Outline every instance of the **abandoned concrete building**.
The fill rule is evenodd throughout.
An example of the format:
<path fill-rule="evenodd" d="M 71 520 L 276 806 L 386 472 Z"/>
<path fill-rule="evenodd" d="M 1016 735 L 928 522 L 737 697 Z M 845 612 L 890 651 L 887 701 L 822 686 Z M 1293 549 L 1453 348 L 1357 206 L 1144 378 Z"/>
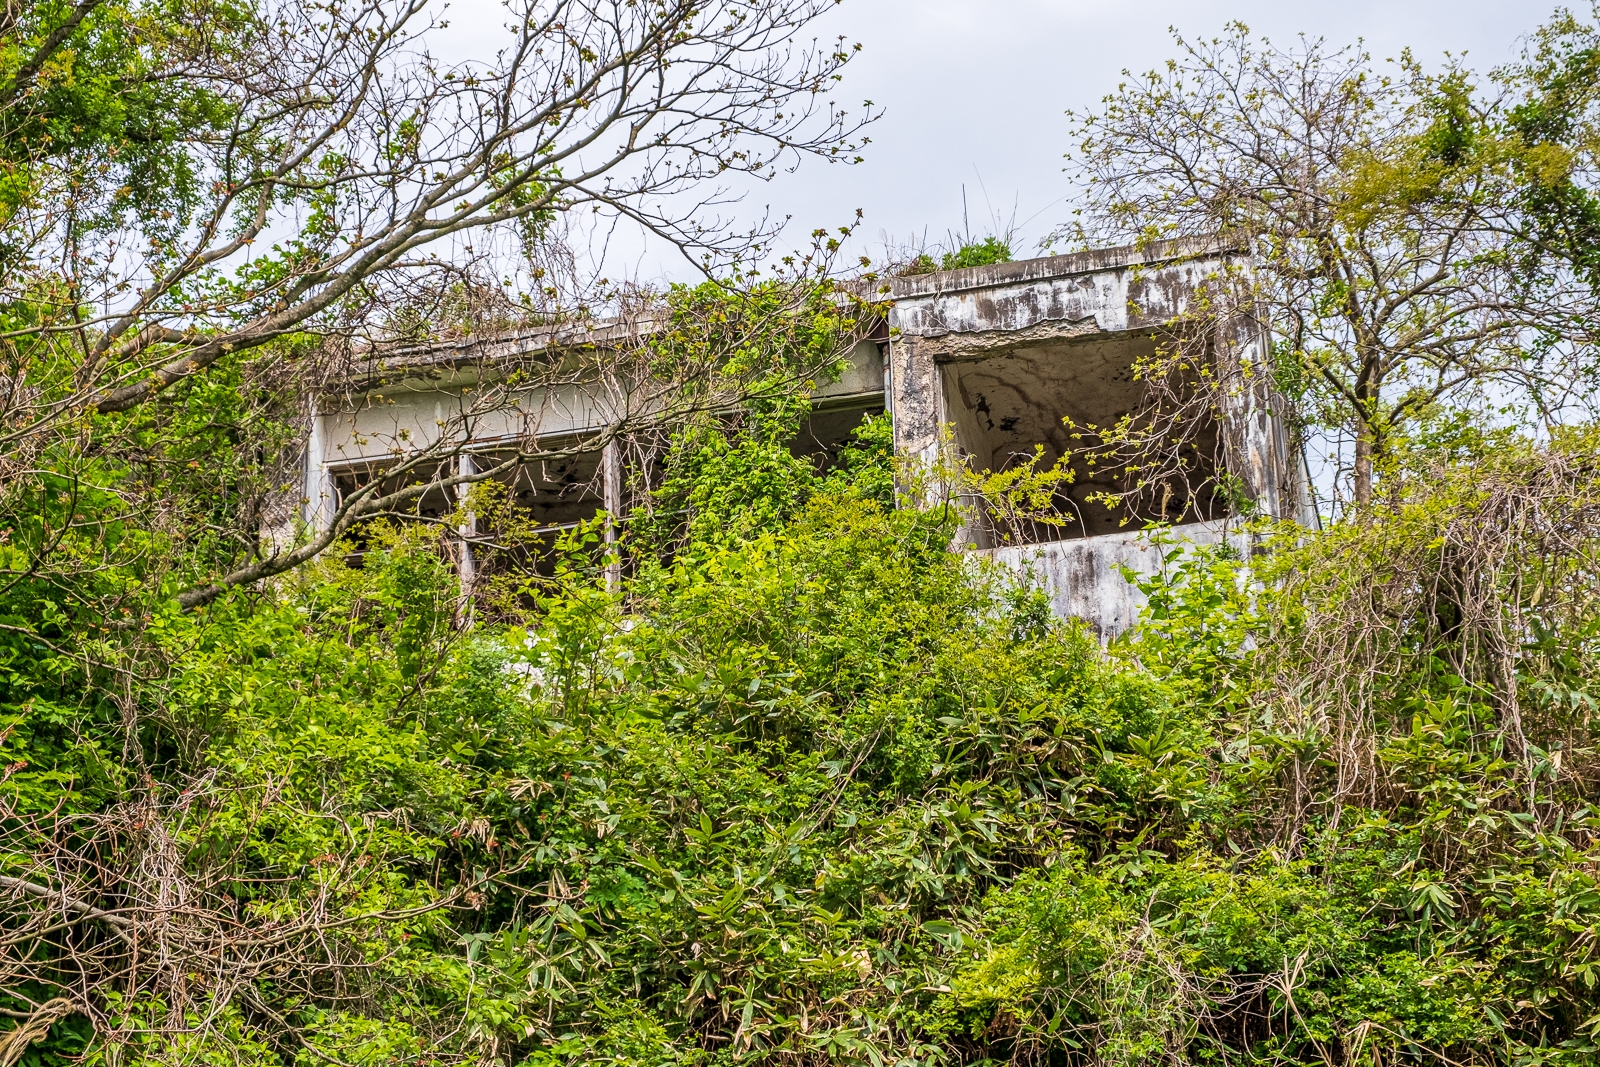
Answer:
<path fill-rule="evenodd" d="M 868 414 L 889 413 L 897 452 L 931 460 L 952 444 L 974 469 L 998 471 L 1041 446 L 1047 463 L 1068 451 L 1067 422 L 1106 425 L 1137 407 L 1143 386 L 1130 371 L 1138 354 L 1151 351 L 1162 328 L 1182 312 L 1201 282 L 1240 258 L 1237 253 L 1169 244 L 1152 248 L 1116 248 L 896 278 L 889 285 L 887 326 L 854 346 L 844 375 L 815 392 L 812 415 L 794 448 L 826 459 Z M 1105 637 L 1132 623 L 1140 598 L 1119 567 L 1145 571 L 1158 564 L 1159 554 L 1139 532 L 1143 525 L 1094 504 L 1095 478 L 1085 476 L 1070 488 L 1079 522 L 1002 540 L 973 522 L 960 539 L 968 548 L 1035 576 L 1060 616 L 1082 618 Z M 341 498 L 401 449 L 418 446 L 460 401 L 459 389 L 420 371 L 328 406 L 313 419 L 304 493 L 306 524 L 325 526 Z M 1307 520 L 1303 465 L 1290 449 L 1273 397 L 1263 383 L 1240 392 L 1212 430 L 1220 461 L 1261 513 Z M 605 511 L 619 513 L 627 456 L 613 445 L 519 468 L 508 488 L 542 525 L 558 530 Z M 540 400 L 539 441 L 573 439 L 606 424 L 606 398 L 576 387 Z M 1215 361 L 1261 365 L 1268 340 L 1251 317 L 1217 323 L 1211 344 Z M 1171 535 L 1202 544 L 1229 536 L 1227 508 L 1218 498 L 1193 502 Z M 481 463 L 517 430 L 504 417 L 476 419 L 458 463 Z M 453 509 L 448 491 L 440 490 L 417 504 L 423 515 L 446 516 Z M 471 577 L 471 537 L 462 546 L 463 568 Z"/>

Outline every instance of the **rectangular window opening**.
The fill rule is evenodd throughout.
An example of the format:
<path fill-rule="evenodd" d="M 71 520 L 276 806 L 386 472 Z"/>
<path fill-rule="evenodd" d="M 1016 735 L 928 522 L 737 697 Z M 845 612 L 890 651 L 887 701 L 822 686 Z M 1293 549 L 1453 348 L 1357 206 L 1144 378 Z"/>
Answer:
<path fill-rule="evenodd" d="M 1047 507 L 1018 510 L 988 501 L 973 501 L 977 527 L 969 531 L 978 547 L 1039 543 L 1137 530 L 1154 521 L 1181 523 L 1222 517 L 1226 504 L 1217 482 L 1220 440 L 1214 420 L 1194 426 L 1178 452 L 1182 463 L 1157 482 L 1140 486 L 1123 462 L 1092 462 L 1084 450 L 1095 439 L 1074 427 L 1111 428 L 1124 418 L 1145 419 L 1145 385 L 1135 376 L 1135 361 L 1157 351 L 1154 337 L 1124 334 L 1106 338 L 1017 346 L 986 358 L 941 364 L 946 402 L 958 452 L 974 471 L 1004 472 L 1034 461 L 1037 448 L 1043 448 L 1036 469 L 1047 469 L 1068 455 L 1071 481 L 1058 487 Z"/>
<path fill-rule="evenodd" d="M 885 409 L 882 393 L 817 400 L 789 449 L 795 457 L 810 457 L 821 472 L 839 468 L 841 453 L 857 441 L 853 434 L 866 418 L 881 415 Z"/>
<path fill-rule="evenodd" d="M 373 522 L 445 524 L 455 512 L 455 503 L 451 490 L 438 482 L 452 469 L 448 461 L 398 474 L 390 474 L 382 464 L 375 463 L 334 469 L 330 473 L 335 496 L 335 507 L 342 507 L 350 495 L 379 481 L 375 495 L 387 496 L 408 488 L 418 487 L 423 489 L 421 494 L 376 514 L 366 516 L 346 533 L 345 539 L 352 548 L 345 558 L 348 565 L 359 568 L 371 546 Z"/>

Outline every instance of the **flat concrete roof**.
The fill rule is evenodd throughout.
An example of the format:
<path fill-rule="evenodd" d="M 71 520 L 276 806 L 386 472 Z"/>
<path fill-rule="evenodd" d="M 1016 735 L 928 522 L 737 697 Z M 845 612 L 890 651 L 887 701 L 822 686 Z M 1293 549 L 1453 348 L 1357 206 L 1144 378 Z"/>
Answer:
<path fill-rule="evenodd" d="M 620 319 L 578 319 L 495 334 L 482 334 L 415 345 L 378 346 L 356 361 L 356 374 L 392 381 L 394 377 L 437 375 L 441 371 L 485 364 L 492 365 L 517 358 L 549 358 L 563 351 L 614 346 L 654 331 L 655 323 L 648 315 L 631 321 Z M 878 282 L 875 293 L 866 298 L 893 301 L 1021 284 L 1031 281 L 1186 260 L 1244 254 L 1246 250 L 1238 244 L 1213 237 L 1168 239 L 924 274 L 900 276 Z"/>

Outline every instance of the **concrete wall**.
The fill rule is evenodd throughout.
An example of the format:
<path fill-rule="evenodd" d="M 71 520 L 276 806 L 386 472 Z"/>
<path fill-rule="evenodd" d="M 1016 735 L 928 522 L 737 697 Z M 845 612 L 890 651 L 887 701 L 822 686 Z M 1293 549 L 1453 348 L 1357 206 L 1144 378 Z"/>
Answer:
<path fill-rule="evenodd" d="M 952 394 L 968 376 L 958 365 L 1026 353 L 1063 362 L 1125 365 L 1187 307 L 1196 290 L 1238 265 L 1238 254 L 1171 241 L 1148 249 L 1110 249 L 896 279 L 891 287 L 890 350 L 887 373 L 898 449 L 934 462 L 942 426 L 964 419 Z M 1300 498 L 1300 467 L 1290 455 L 1266 374 L 1267 338 L 1250 316 L 1236 315 L 1217 325 L 1214 357 L 1229 379 L 1240 381 L 1225 415 L 1224 432 L 1228 470 L 1242 478 L 1265 512 L 1276 515 L 1295 514 Z M 1093 383 L 1076 367 L 1065 370 L 1073 394 L 1086 387 L 1118 392 L 1103 370 Z M 1112 411 L 1127 402 L 1124 395 L 1105 401 Z"/>
<path fill-rule="evenodd" d="M 1147 598 L 1120 574 L 1123 566 L 1145 575 L 1160 572 L 1163 553 L 1182 546 L 1210 547 L 1232 538 L 1242 552 L 1249 549 L 1237 531 L 1230 532 L 1225 522 L 1215 521 L 1169 527 L 1166 534 L 1180 544 L 1161 547 L 1151 544 L 1147 536 L 1138 532 L 1126 532 L 1032 545 L 1007 546 L 977 551 L 1014 571 L 1026 581 L 1033 582 L 1049 595 L 1053 613 L 1059 618 L 1084 620 L 1104 642 L 1132 627 Z"/>
<path fill-rule="evenodd" d="M 559 437 L 600 430 L 626 408 L 629 398 L 610 394 L 596 386 L 576 384 L 524 390 L 511 396 L 505 404 L 483 411 L 473 405 L 474 376 L 443 373 L 436 377 L 411 376 L 354 395 L 346 402 L 328 405 L 320 414 L 321 455 L 332 466 L 357 465 L 431 446 L 444 431 L 460 435 L 473 444 L 538 437 Z M 877 345 L 865 340 L 847 355 L 848 365 L 839 380 L 821 385 L 813 395 L 823 401 L 862 396 L 879 396 L 883 390 L 882 358 Z"/>
<path fill-rule="evenodd" d="M 1217 291 L 1236 282 L 1244 266 L 1240 254 L 1222 247 L 1173 242 L 1146 249 L 1110 249 L 896 279 L 892 284 L 887 379 L 898 450 L 933 465 L 950 437 L 957 456 L 978 470 L 1002 471 L 1042 446 L 1044 463 L 1052 463 L 1073 447 L 1064 420 L 1106 427 L 1137 408 L 1145 387 L 1130 373 L 1136 357 L 1153 353 L 1159 337 L 1204 286 Z M 1224 504 L 1215 491 L 1215 457 L 1240 480 L 1263 514 L 1307 520 L 1302 465 L 1291 454 L 1267 373 L 1268 338 L 1248 310 L 1235 310 L 1215 321 L 1210 343 L 1213 365 L 1225 387 L 1220 424 L 1200 431 L 1191 494 L 1182 489 L 1170 509 L 1192 521 L 1177 530 L 1199 545 L 1225 537 Z M 1149 573 L 1161 558 L 1141 535 L 1122 528 L 1126 519 L 1089 498 L 1115 487 L 1117 471 L 1074 464 L 1075 480 L 1057 506 L 1071 518 L 1067 526 L 1027 530 L 1036 544 L 1004 544 L 979 521 L 962 535 L 976 550 L 1032 576 L 1048 591 L 1058 616 L 1083 618 L 1106 639 L 1134 622 L 1142 597 L 1120 574 L 1121 565 Z"/>
<path fill-rule="evenodd" d="M 328 404 L 312 418 L 304 485 L 302 519 L 313 527 L 327 524 L 337 503 L 336 483 L 345 472 L 362 470 L 431 447 L 443 437 L 464 442 L 469 450 L 492 453 L 498 443 L 571 438 L 600 431 L 627 409 L 631 398 L 579 383 L 520 391 L 503 403 L 485 409 L 476 404 L 477 373 L 453 365 L 415 361 L 415 368 L 402 363 L 388 381 Z M 846 358 L 846 368 L 837 380 L 820 385 L 814 393 L 820 409 L 832 416 L 820 419 L 817 433 L 826 434 L 864 409 L 881 408 L 883 401 L 883 358 L 878 344 L 866 339 L 855 346 Z M 547 486 L 552 482 L 542 471 L 525 479 L 523 489 Z M 564 505 L 557 521 L 571 521 L 571 506 Z M 597 467 L 597 462 L 570 464 L 586 470 Z M 597 486 L 596 499 L 605 495 Z"/>

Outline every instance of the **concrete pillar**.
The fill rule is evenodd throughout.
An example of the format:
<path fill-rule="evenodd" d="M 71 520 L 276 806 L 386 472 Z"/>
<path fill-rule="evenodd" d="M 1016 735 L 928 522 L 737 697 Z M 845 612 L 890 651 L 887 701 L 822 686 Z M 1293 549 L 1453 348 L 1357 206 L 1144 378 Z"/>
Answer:
<path fill-rule="evenodd" d="M 930 463 L 937 462 L 941 432 L 946 419 L 940 370 L 932 354 L 914 335 L 897 335 L 891 338 L 886 366 L 888 408 L 892 411 L 895 446 L 899 453 Z"/>
<path fill-rule="evenodd" d="M 603 506 L 605 512 L 604 531 L 604 540 L 609 558 L 606 566 L 605 577 L 608 591 L 616 593 L 621 587 L 621 556 L 611 555 L 613 546 L 618 538 L 617 521 L 622 514 L 624 476 L 622 462 L 622 445 L 613 437 L 605 443 L 602 450 L 601 463 Z"/>
<path fill-rule="evenodd" d="M 327 439 L 324 416 L 314 412 L 310 417 L 304 468 L 304 484 L 302 498 L 302 519 L 306 527 L 315 532 L 325 531 L 332 525 L 337 507 L 337 491 L 327 463 L 326 448 Z"/>
<path fill-rule="evenodd" d="M 1242 301 L 1218 317 L 1213 334 L 1213 356 L 1222 392 L 1221 409 L 1225 468 L 1241 482 L 1262 513 L 1275 518 L 1314 521 L 1309 512 L 1302 465 L 1290 449 L 1289 437 L 1283 418 L 1283 400 L 1278 396 L 1272 376 L 1270 334 L 1248 304 Z"/>
<path fill-rule="evenodd" d="M 895 313 L 890 311 L 891 337 L 885 362 L 885 406 L 891 413 L 895 453 L 921 467 L 924 476 L 902 477 L 898 491 L 903 499 L 917 498 L 919 506 L 928 507 L 945 504 L 958 489 L 947 484 L 941 469 L 943 441 L 949 419 L 942 372 L 931 349 L 916 335 L 900 333 L 895 327 Z"/>
<path fill-rule="evenodd" d="M 464 517 L 462 525 L 458 527 L 458 541 L 457 562 L 461 589 L 464 599 L 472 595 L 475 579 L 475 561 L 471 539 L 477 533 L 476 516 L 469 510 Z M 458 456 L 458 475 L 468 478 L 477 472 L 472 454 L 464 452 Z M 467 482 L 456 486 L 457 501 L 464 501 L 471 487 Z"/>

